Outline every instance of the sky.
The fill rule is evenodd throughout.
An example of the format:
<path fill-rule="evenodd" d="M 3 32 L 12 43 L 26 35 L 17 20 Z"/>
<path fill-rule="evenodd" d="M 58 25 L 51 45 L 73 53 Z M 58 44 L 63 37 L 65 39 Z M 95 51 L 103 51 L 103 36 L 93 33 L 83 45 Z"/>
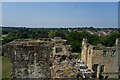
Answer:
<path fill-rule="evenodd" d="M 47 28 L 56 27 L 54 28 L 65 27 L 92 27 L 90 26 L 97 27 L 108 27 L 106 28 L 113 27 L 118 27 L 118 3 L 116 2 L 3 2 L 2 5 L 2 25 L 6 26 L 27 27 L 40 28 L 42 27 Z"/>

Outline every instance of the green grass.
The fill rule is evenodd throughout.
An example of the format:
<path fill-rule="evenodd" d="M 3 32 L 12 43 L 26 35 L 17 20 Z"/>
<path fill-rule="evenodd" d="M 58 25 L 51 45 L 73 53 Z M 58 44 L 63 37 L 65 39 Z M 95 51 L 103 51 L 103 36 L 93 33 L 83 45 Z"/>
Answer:
<path fill-rule="evenodd" d="M 2 56 L 1 58 L 0 56 L 0 60 L 2 57 L 2 78 L 10 78 L 11 74 L 12 70 L 11 72 L 12 68 L 12 64 L 11 64 L 9 59 L 6 57 Z"/>
<path fill-rule="evenodd" d="M 78 53 L 78 59 L 81 59 L 81 53 L 80 52 L 76 52 Z"/>
<path fill-rule="evenodd" d="M 8 34 L 3 34 L 2 37 L 7 37 Z"/>
<path fill-rule="evenodd" d="M 33 40 L 35 39 L 27 38 L 25 39 L 23 40 Z"/>
<path fill-rule="evenodd" d="M 7 37 L 8 34 L 2 34 L 2 38 L 0 39 L 5 40 L 3 38 Z"/>
<path fill-rule="evenodd" d="M 0 80 L 2 77 L 2 57 L 0 57 Z"/>

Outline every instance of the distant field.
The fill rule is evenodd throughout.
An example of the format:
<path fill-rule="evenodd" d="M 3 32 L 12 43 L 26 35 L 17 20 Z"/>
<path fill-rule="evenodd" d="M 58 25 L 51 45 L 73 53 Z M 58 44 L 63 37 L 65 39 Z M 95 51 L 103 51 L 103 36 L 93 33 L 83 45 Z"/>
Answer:
<path fill-rule="evenodd" d="M 0 56 L 0 60 L 2 57 L 2 78 L 10 78 L 11 75 L 12 65 L 10 62 L 10 60 L 6 57 L 2 56 L 1 58 Z M 1 63 L 1 62 L 0 61 L 0 63 Z"/>
<path fill-rule="evenodd" d="M 2 34 L 2 40 L 5 40 L 3 38 L 7 37 L 9 35 L 7 34 Z M 23 40 L 33 40 L 35 39 L 27 38 L 25 39 Z"/>
<path fill-rule="evenodd" d="M 5 34 L 3 35 L 1 36 L 4 37 L 5 37 L 9 34 Z"/>
<path fill-rule="evenodd" d="M 33 40 L 35 39 L 27 38 L 25 39 L 23 40 Z"/>
<path fill-rule="evenodd" d="M 2 40 L 5 40 L 3 38 L 7 37 L 8 34 L 2 34 Z"/>

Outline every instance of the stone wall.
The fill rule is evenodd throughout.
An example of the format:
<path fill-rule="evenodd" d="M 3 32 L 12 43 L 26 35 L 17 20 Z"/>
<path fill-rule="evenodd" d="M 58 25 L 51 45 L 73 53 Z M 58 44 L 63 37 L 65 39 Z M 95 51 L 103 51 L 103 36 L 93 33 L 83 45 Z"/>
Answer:
<path fill-rule="evenodd" d="M 84 61 L 83 61 L 79 59 L 78 61 L 78 53 L 72 53 L 71 50 L 71 46 L 66 44 L 66 41 L 68 41 L 60 38 L 61 37 L 57 37 L 53 39 L 51 39 L 41 38 L 37 40 L 20 40 L 18 39 L 8 43 L 3 46 L 3 49 L 4 55 L 8 57 L 11 61 L 13 66 L 12 73 L 12 78 L 90 78 L 93 71 L 89 69 L 88 68 Z M 87 63 L 87 59 L 85 56 L 86 60 L 85 62 Z M 88 48 L 84 48 L 86 49 Z M 88 50 L 84 50 L 86 51 Z"/>
<path fill-rule="evenodd" d="M 52 51 L 52 47 L 48 42 L 34 41 L 36 42 L 32 41 L 16 40 L 15 41 L 8 43 L 7 44 L 3 46 L 3 49 L 4 55 L 8 57 L 11 61 L 13 65 L 12 76 L 14 78 L 45 78 L 50 76 L 50 72 L 49 68 L 50 62 L 50 55 Z"/>
<path fill-rule="evenodd" d="M 79 59 L 78 58 L 78 53 L 72 53 L 71 50 L 71 46 L 66 44 L 66 40 L 62 40 L 59 38 L 57 38 L 57 41 L 55 38 L 54 42 L 53 53 L 51 57 L 52 62 L 52 66 L 50 67 L 51 69 L 51 77 L 56 78 L 60 78 L 64 79 L 62 78 L 68 78 L 66 79 L 70 78 L 74 79 L 81 78 L 90 78 L 91 76 L 92 71 L 90 71 L 84 63 L 84 62 Z"/>
<path fill-rule="evenodd" d="M 119 78 L 120 72 L 119 68 L 120 66 L 120 59 L 119 61 L 120 55 L 120 48 L 117 42 L 119 42 L 117 38 L 116 42 L 117 41 L 115 46 L 113 47 L 106 47 L 100 44 L 96 45 L 98 46 L 93 46 L 87 42 L 87 39 L 83 39 L 82 46 L 82 60 L 85 61 L 86 65 L 87 63 L 88 68 L 94 71 L 94 75 L 92 76 L 99 78 Z"/>

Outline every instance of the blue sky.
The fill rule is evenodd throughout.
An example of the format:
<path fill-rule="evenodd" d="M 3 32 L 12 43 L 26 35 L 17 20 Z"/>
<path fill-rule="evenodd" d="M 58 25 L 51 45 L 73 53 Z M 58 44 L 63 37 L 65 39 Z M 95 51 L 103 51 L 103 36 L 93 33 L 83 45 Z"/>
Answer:
<path fill-rule="evenodd" d="M 91 27 L 89 26 L 98 27 L 118 27 L 118 3 L 116 2 L 44 2 L 46 3 L 42 2 L 3 2 L 2 5 L 2 20 L 3 24 L 1 25 L 10 26 L 20 26 L 37 27 L 37 28 L 44 27 L 79 27 L 77 26 L 84 27 Z"/>

